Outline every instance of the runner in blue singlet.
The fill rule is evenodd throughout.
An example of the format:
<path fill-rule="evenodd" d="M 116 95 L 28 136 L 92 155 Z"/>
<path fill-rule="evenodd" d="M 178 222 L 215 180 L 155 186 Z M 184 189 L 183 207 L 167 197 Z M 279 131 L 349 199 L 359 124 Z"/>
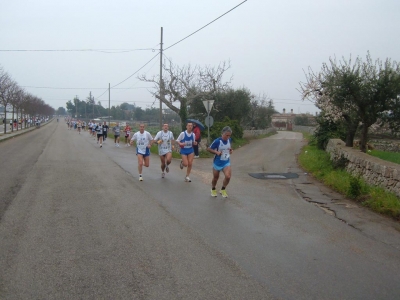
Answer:
<path fill-rule="evenodd" d="M 230 155 L 232 154 L 231 139 L 232 130 L 229 126 L 225 126 L 222 130 L 222 136 L 213 141 L 211 145 L 206 149 L 211 153 L 215 154 L 213 162 L 213 176 L 212 183 L 211 196 L 217 197 L 216 185 L 219 178 L 220 171 L 222 171 L 225 176 L 220 193 L 224 198 L 228 197 L 226 192 L 226 188 L 229 183 L 231 176 Z"/>
<path fill-rule="evenodd" d="M 181 132 L 176 141 L 180 147 L 180 152 L 182 159 L 180 164 L 180 168 L 183 169 L 183 167 L 187 167 L 187 169 L 185 179 L 186 182 L 191 182 L 191 179 L 189 177 L 192 167 L 192 165 L 194 157 L 194 152 L 193 145 L 197 144 L 194 133 L 192 132 L 193 126 L 193 125 L 190 121 L 186 126 L 186 131 L 182 132 Z"/>

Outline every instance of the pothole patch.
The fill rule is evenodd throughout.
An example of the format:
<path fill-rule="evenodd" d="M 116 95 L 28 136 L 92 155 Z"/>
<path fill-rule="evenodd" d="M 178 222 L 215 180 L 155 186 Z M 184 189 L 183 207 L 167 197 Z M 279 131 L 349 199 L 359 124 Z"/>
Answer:
<path fill-rule="evenodd" d="M 297 178 L 300 176 L 296 173 L 249 173 L 250 176 L 257 179 L 290 179 Z"/>

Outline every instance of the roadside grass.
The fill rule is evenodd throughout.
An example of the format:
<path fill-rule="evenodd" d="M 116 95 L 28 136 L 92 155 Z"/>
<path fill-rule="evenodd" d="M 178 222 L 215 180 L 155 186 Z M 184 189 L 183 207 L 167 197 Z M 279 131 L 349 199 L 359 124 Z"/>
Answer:
<path fill-rule="evenodd" d="M 395 163 L 400 164 L 400 153 L 392 152 L 388 152 L 377 150 L 369 150 L 367 153 L 370 155 L 377 157 L 383 160 L 389 161 Z"/>
<path fill-rule="evenodd" d="M 362 178 L 353 176 L 341 168 L 335 168 L 330 160 L 329 154 L 322 150 L 318 149 L 313 143 L 310 143 L 303 148 L 298 158 L 299 163 L 301 167 L 317 179 L 334 190 L 349 198 L 354 200 L 371 209 L 376 212 L 389 216 L 397 220 L 400 220 L 400 200 L 395 194 L 380 187 L 368 185 Z"/>

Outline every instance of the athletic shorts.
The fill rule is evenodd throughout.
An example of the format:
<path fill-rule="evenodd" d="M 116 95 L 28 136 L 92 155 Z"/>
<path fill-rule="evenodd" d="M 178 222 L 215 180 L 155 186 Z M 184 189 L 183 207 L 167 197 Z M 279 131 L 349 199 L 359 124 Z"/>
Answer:
<path fill-rule="evenodd" d="M 194 153 L 194 149 L 192 148 L 181 148 L 180 150 L 180 154 L 183 155 L 189 155 L 193 153 Z"/>
<path fill-rule="evenodd" d="M 213 168 L 218 171 L 222 171 L 225 167 L 230 166 L 230 162 L 229 162 L 223 166 L 217 166 L 217 165 L 213 163 Z"/>
<path fill-rule="evenodd" d="M 148 148 L 146 148 L 146 153 L 145 154 L 139 153 L 137 147 L 136 149 L 136 155 L 140 154 L 141 155 L 144 157 L 146 157 L 150 155 L 150 149 Z"/>

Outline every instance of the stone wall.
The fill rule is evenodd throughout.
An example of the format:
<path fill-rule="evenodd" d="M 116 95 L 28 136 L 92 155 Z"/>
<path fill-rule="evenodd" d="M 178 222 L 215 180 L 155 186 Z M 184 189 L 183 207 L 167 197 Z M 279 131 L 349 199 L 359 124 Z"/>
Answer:
<path fill-rule="evenodd" d="M 387 190 L 395 193 L 400 198 L 400 165 L 391 162 L 385 161 L 362 152 L 360 150 L 351 148 L 345 146 L 345 142 L 339 139 L 331 139 L 328 144 L 326 150 L 330 155 L 331 161 L 337 161 L 345 159 L 347 161 L 346 170 L 354 176 L 360 176 L 369 184 L 383 187 Z"/>
<path fill-rule="evenodd" d="M 276 132 L 276 129 L 272 127 L 262 130 L 244 130 L 243 133 L 243 138 L 249 138 L 259 136 L 257 135 L 267 134 L 271 132 Z"/>
<path fill-rule="evenodd" d="M 317 127 L 315 126 L 307 126 L 295 125 L 294 123 L 293 127 L 293 131 L 308 132 L 306 133 L 314 134 L 315 131 Z"/>
<path fill-rule="evenodd" d="M 400 143 L 399 141 L 385 140 L 370 140 L 369 143 L 371 143 L 373 145 L 374 149 L 384 151 L 396 152 L 400 152 Z"/>

